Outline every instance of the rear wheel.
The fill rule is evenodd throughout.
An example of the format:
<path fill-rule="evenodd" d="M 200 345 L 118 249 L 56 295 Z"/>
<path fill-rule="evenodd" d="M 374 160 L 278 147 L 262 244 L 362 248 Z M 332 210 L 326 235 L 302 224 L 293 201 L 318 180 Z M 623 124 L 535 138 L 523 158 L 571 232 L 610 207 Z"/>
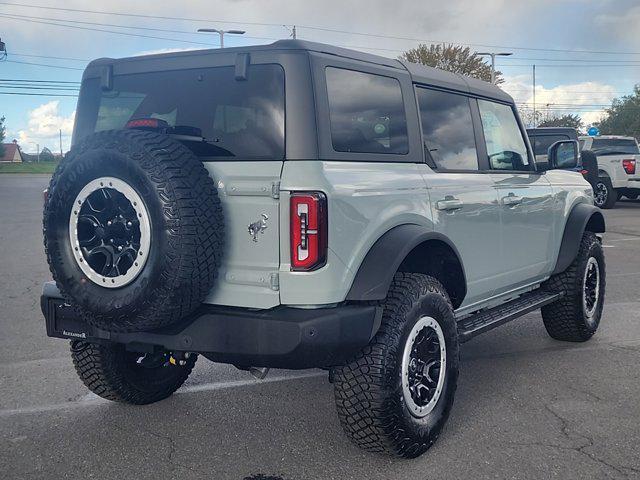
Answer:
<path fill-rule="evenodd" d="M 604 303 L 606 279 L 604 255 L 600 242 L 594 233 L 586 231 L 582 238 L 577 257 L 567 270 L 550 278 L 546 283 L 545 288 L 551 291 L 564 293 L 563 298 L 542 308 L 542 315 L 545 327 L 550 336 L 558 340 L 577 342 L 583 342 L 591 338 L 597 330 L 600 322 Z"/>
<path fill-rule="evenodd" d="M 594 190 L 594 204 L 600 208 L 607 209 L 613 208 L 618 199 L 619 193 L 614 189 L 610 179 L 607 177 L 599 177 L 593 188 Z"/>
<path fill-rule="evenodd" d="M 148 404 L 167 398 L 177 390 L 185 381 L 194 367 L 197 358 L 197 354 L 186 354 L 187 358 L 181 361 L 174 361 L 169 352 L 159 352 L 152 354 L 145 354 L 126 351 L 123 345 L 117 344 L 100 345 L 78 341 L 72 341 L 71 346 L 72 358 L 77 374 L 85 385 L 94 393 L 108 400 L 137 405 Z"/>
<path fill-rule="evenodd" d="M 457 384 L 458 370 L 458 341 L 456 324 L 448 294 L 436 279 L 422 274 L 398 273 L 394 278 L 384 305 L 384 312 L 381 326 L 371 343 L 344 366 L 334 369 L 333 375 L 336 406 L 343 429 L 353 442 L 366 450 L 410 458 L 420 456 L 436 441 L 450 413 Z"/>

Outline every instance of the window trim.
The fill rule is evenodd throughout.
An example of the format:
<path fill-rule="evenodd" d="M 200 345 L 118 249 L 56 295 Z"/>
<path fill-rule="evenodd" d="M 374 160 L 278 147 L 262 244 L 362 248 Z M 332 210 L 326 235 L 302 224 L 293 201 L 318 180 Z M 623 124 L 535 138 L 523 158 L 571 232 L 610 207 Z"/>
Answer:
<path fill-rule="evenodd" d="M 483 164 L 478 142 L 479 138 L 476 126 L 476 119 L 474 113 L 474 108 L 475 98 L 467 93 L 455 90 L 437 87 L 418 83 L 414 83 L 414 94 L 418 116 L 418 122 L 420 134 L 421 146 L 424 156 L 425 162 L 435 173 L 482 173 L 483 169 Z M 456 95 L 467 98 L 469 104 L 469 108 L 474 136 L 476 154 L 478 165 L 477 169 L 450 169 L 438 166 L 426 146 L 422 125 L 422 119 L 418 94 L 418 89 L 436 91 Z"/>
<path fill-rule="evenodd" d="M 311 64 L 312 78 L 314 89 L 316 128 L 316 139 L 319 159 L 329 161 L 363 162 L 372 163 L 401 163 L 424 164 L 423 150 L 419 148 L 421 139 L 417 121 L 418 116 L 415 103 L 415 98 L 411 99 L 413 94 L 411 76 L 406 69 L 383 64 L 374 63 L 342 57 L 321 52 L 312 51 L 307 53 Z M 404 106 L 404 110 L 407 121 L 407 131 L 409 146 L 409 154 L 390 154 L 347 152 L 340 152 L 333 149 L 331 138 L 328 101 L 328 95 L 325 74 L 325 70 L 327 66 L 394 78 L 400 83 Z"/>

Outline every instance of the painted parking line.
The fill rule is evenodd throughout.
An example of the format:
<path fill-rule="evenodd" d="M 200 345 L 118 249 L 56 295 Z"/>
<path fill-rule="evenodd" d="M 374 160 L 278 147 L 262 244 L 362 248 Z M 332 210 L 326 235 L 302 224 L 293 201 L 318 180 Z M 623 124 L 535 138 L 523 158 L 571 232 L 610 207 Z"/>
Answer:
<path fill-rule="evenodd" d="M 185 386 L 176 392 L 177 395 L 181 395 L 200 392 L 214 391 L 247 387 L 272 383 L 281 382 L 326 376 L 326 372 L 313 371 L 306 373 L 294 375 L 273 377 L 268 377 L 262 380 L 250 379 Z M 113 402 L 102 398 L 92 393 L 86 395 L 77 401 L 20 408 L 0 410 L 0 418 L 8 417 L 78 409 L 103 405 L 112 404 Z"/>

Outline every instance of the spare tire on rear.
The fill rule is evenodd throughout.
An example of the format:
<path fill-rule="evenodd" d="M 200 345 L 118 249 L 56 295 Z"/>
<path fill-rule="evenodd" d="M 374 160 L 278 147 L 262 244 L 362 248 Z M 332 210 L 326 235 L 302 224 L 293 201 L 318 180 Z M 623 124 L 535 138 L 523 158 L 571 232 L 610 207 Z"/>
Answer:
<path fill-rule="evenodd" d="M 169 136 L 141 130 L 114 130 L 94 134 L 74 146 L 59 166 L 51 179 L 43 220 L 45 249 L 51 272 L 65 300 L 75 307 L 85 321 L 99 328 L 115 332 L 147 331 L 178 322 L 196 309 L 213 286 L 223 250 L 224 228 L 223 214 L 214 182 L 201 162 L 189 149 Z"/>

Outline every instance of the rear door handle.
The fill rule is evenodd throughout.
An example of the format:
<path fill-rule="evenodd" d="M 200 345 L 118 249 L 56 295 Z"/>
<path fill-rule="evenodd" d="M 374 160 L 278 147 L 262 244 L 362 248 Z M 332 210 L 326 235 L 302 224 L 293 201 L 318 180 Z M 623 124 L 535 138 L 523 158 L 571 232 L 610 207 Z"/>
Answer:
<path fill-rule="evenodd" d="M 452 211 L 457 210 L 462 208 L 463 204 L 462 200 L 450 196 L 448 196 L 443 199 L 436 202 L 436 209 L 443 211 Z"/>
<path fill-rule="evenodd" d="M 502 197 L 502 204 L 506 206 L 513 206 L 521 204 L 523 200 L 523 198 L 515 195 L 515 194 L 510 192 L 508 196 Z"/>

